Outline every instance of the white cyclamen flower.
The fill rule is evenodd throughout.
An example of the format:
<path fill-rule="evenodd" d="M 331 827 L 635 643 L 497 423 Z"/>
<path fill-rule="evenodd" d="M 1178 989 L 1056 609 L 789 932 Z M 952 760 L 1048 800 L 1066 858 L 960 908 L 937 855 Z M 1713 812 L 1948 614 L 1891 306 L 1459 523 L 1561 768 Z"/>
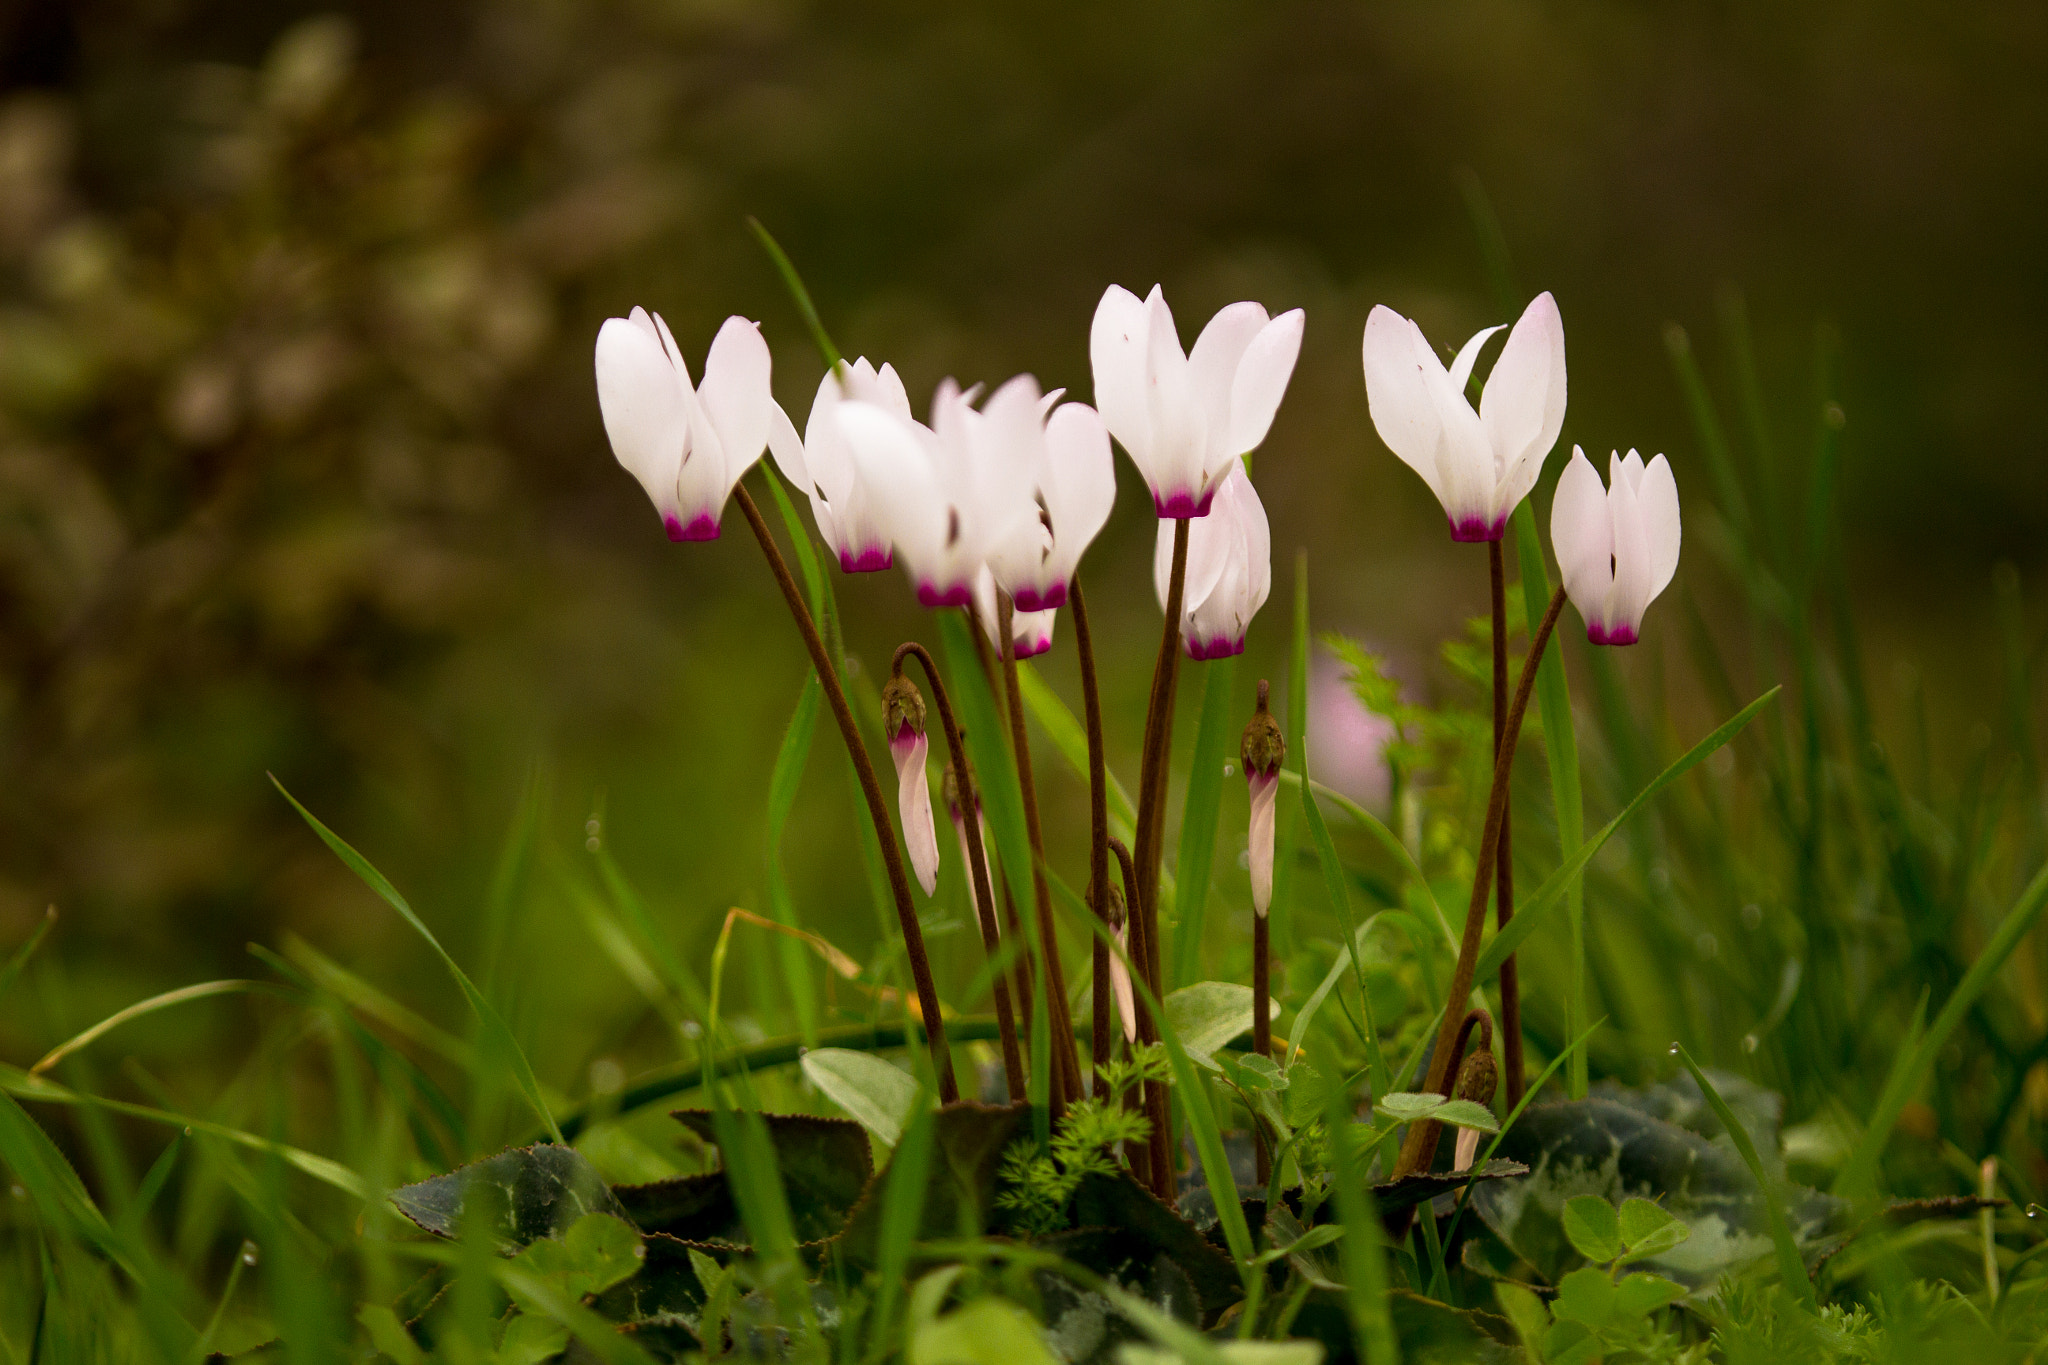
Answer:
<path fill-rule="evenodd" d="M 873 402 L 849 401 L 836 404 L 835 414 L 862 480 L 875 492 L 876 516 L 927 607 L 966 606 L 973 602 L 976 579 L 996 547 L 1038 517 L 1031 463 L 1005 438 L 1038 420 L 1040 397 L 1035 381 L 1022 375 L 999 388 L 978 412 L 972 405 L 974 392 L 962 393 L 951 379 L 942 383 L 933 401 L 929 428 Z"/>
<path fill-rule="evenodd" d="M 1056 609 L 1048 608 L 1029 612 L 1012 609 L 1011 634 L 1016 658 L 1021 660 L 1045 653 L 1051 648 Z M 991 572 L 985 567 L 976 579 L 975 612 L 992 646 L 1000 653 L 1002 648 L 995 580 Z"/>
<path fill-rule="evenodd" d="M 1532 488 L 1559 433 L 1566 408 L 1567 390 L 1563 329 L 1556 303 L 1547 291 L 1532 301 L 1515 325 L 1489 375 L 1476 413 L 1464 393 L 1481 346 L 1499 327 L 1484 328 L 1464 345 L 1447 371 L 1416 323 L 1381 305 L 1371 311 L 1363 336 L 1363 367 L 1372 420 L 1385 444 L 1424 479 L 1447 512 L 1454 541 L 1492 541 L 1501 538 L 1508 516 Z"/>
<path fill-rule="evenodd" d="M 1051 610 L 1063 605 L 1081 554 L 1106 523 L 1115 499 L 1114 468 L 1108 434 L 1095 409 L 1075 401 L 1053 407 L 1058 393 L 1040 399 L 1035 413 L 1019 402 L 999 404 L 993 397 L 983 411 L 984 433 L 1004 458 L 1027 464 L 1039 514 L 1020 522 L 992 549 L 989 564 L 997 583 L 1011 594 L 1020 614 L 1045 614 L 1049 625 Z M 1021 375 L 997 395 L 1016 385 L 1022 392 L 1036 392 L 1035 380 Z"/>
<path fill-rule="evenodd" d="M 1271 319 L 1257 302 L 1238 302 L 1219 311 L 1200 334 L 1191 353 L 1183 354 L 1174 319 L 1157 285 L 1145 301 L 1114 284 L 1103 295 L 1094 316 L 1090 345 L 1096 404 L 1110 433 L 1123 445 L 1149 486 L 1160 518 L 1182 519 L 1207 516 L 1218 485 L 1231 466 L 1265 439 L 1298 357 L 1305 318 L 1300 308 Z"/>
<path fill-rule="evenodd" d="M 1565 591 L 1586 622 L 1589 642 L 1623 646 L 1637 642 L 1646 608 L 1670 582 L 1679 561 L 1681 533 L 1679 501 L 1674 478 L 1663 454 L 1645 464 L 1635 449 L 1625 457 L 1610 455 L 1610 487 L 1603 489 L 1599 474 L 1577 446 L 1559 481 L 1552 506 L 1551 533 Z"/>
<path fill-rule="evenodd" d="M 1181 631 L 1186 654 L 1197 661 L 1226 657 L 1243 652 L 1248 624 L 1269 595 L 1271 585 L 1270 532 L 1265 510 L 1240 460 L 1236 460 L 1217 485 L 1210 514 L 1190 525 Z M 1163 610 L 1169 592 L 1174 528 L 1163 520 L 1159 526 L 1155 555 L 1155 587 Z"/>
<path fill-rule="evenodd" d="M 596 341 L 595 366 L 601 411 L 607 434 L 619 462 L 640 481 L 659 512 L 671 541 L 717 539 L 720 515 L 736 484 L 764 451 L 775 407 L 770 389 L 771 356 L 756 323 L 734 315 L 724 323 L 709 349 L 701 387 L 693 389 L 688 369 L 664 320 L 636 306 L 629 317 L 607 319 Z"/>
<path fill-rule="evenodd" d="M 879 504 L 886 491 L 875 489 L 862 479 L 834 412 L 840 402 L 855 400 L 873 403 L 910 422 L 912 409 L 899 376 L 886 362 L 878 371 L 864 356 L 844 366 L 844 374 L 829 369 L 821 381 L 801 439 L 779 404 L 775 410 L 768 445 L 785 477 L 808 494 L 821 535 L 838 556 L 844 572 L 869 572 L 889 568 L 893 562 L 892 544 L 883 529 Z"/>

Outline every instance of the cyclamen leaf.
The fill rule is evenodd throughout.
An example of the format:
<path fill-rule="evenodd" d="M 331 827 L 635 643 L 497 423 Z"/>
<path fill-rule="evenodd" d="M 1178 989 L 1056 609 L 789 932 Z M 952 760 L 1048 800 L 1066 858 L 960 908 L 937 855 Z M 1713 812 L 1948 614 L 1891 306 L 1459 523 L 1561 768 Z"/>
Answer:
<path fill-rule="evenodd" d="M 1165 1000 L 1166 1022 L 1191 1057 L 1207 1062 L 1219 1050 L 1234 1039 L 1251 1031 L 1253 1024 L 1253 993 L 1250 987 L 1228 982 L 1206 981 L 1187 986 L 1168 994 Z"/>
<path fill-rule="evenodd" d="M 1405 1123 L 1433 1114 L 1446 1103 L 1444 1097 L 1432 1093 L 1394 1092 L 1379 1097 L 1373 1104 L 1373 1112 L 1376 1119 L 1383 1118 Z"/>
<path fill-rule="evenodd" d="M 819 1048 L 807 1052 L 800 1062 L 804 1074 L 824 1093 L 884 1144 L 893 1147 L 899 1142 L 903 1126 L 914 1109 L 919 1092 L 918 1081 L 903 1069 L 869 1053 L 847 1049 Z"/>
<path fill-rule="evenodd" d="M 1430 1114 L 1430 1118 L 1434 1121 L 1458 1127 L 1473 1129 L 1487 1133 L 1497 1133 L 1500 1127 L 1497 1117 L 1486 1106 L 1475 1101 L 1454 1099 L 1444 1103 Z"/>

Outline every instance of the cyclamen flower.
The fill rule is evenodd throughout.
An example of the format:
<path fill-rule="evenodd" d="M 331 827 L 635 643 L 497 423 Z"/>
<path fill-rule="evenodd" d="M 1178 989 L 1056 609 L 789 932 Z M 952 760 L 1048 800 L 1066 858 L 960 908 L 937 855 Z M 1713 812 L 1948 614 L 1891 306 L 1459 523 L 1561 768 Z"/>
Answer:
<path fill-rule="evenodd" d="M 1233 460 L 1234 468 L 1226 472 L 1215 490 L 1211 513 L 1190 526 L 1181 630 L 1185 653 L 1198 662 L 1242 653 L 1248 624 L 1269 595 L 1271 585 L 1270 532 L 1265 510 L 1240 460 Z M 1174 529 L 1164 521 L 1159 526 L 1155 557 L 1155 586 L 1163 610 L 1169 592 Z"/>
<path fill-rule="evenodd" d="M 768 445 L 785 477 L 808 494 L 820 532 L 846 572 L 869 572 L 889 568 L 893 562 L 892 544 L 882 525 L 880 502 L 885 494 L 862 479 L 836 416 L 838 404 L 850 400 L 868 401 L 909 422 L 913 415 L 901 379 L 886 362 L 878 371 L 864 356 L 845 366 L 843 378 L 838 369 L 828 370 L 821 381 L 801 439 L 781 406 L 775 407 Z"/>
<path fill-rule="evenodd" d="M 926 762 L 929 744 L 923 699 L 912 681 L 899 674 L 890 678 L 883 688 L 885 728 L 899 780 L 899 810 L 906 848 L 916 875 L 927 896 L 935 892 L 939 857 L 929 792 Z"/>
<path fill-rule="evenodd" d="M 1559 433 L 1566 408 L 1567 386 L 1562 323 L 1554 299 L 1547 291 L 1532 301 L 1515 325 L 1489 375 L 1476 413 L 1464 393 L 1481 346 L 1499 327 L 1486 328 L 1470 338 L 1447 371 L 1417 324 L 1381 305 L 1373 308 L 1363 332 L 1363 366 L 1371 416 L 1385 444 L 1428 483 L 1447 513 L 1454 541 L 1498 541 L 1509 515 L 1532 488 Z"/>
<path fill-rule="evenodd" d="M 688 369 L 664 320 L 636 306 L 629 317 L 607 319 L 596 341 L 595 368 L 601 410 L 607 434 L 618 461 L 639 480 L 656 506 L 671 541 L 717 539 L 722 509 L 742 476 L 764 452 L 775 407 L 770 389 L 771 356 L 757 324 L 738 316 L 728 318 L 714 339 L 706 359 L 702 388 L 692 388 Z"/>
<path fill-rule="evenodd" d="M 1110 433 L 1123 445 L 1149 486 L 1160 518 L 1185 519 L 1207 516 L 1221 481 L 1238 458 L 1256 448 L 1266 436 L 1298 357 L 1305 318 L 1300 308 L 1271 319 L 1257 302 L 1238 302 L 1219 311 L 1200 334 L 1191 353 L 1183 354 L 1174 320 L 1158 285 L 1144 301 L 1114 284 L 1104 293 L 1093 319 L 1090 345 L 1096 404 Z"/>
<path fill-rule="evenodd" d="M 1576 445 L 1571 460 L 1559 481 L 1552 507 L 1551 534 L 1566 592 L 1586 622 L 1589 642 L 1619 646 L 1637 643 L 1646 608 L 1672 579 L 1680 556 L 1681 528 L 1677 489 L 1667 461 L 1661 453 L 1646 465 L 1636 451 L 1610 457 L 1610 487 L 1604 489 L 1595 469 Z"/>
<path fill-rule="evenodd" d="M 974 392 L 963 393 L 952 380 L 943 381 L 932 403 L 930 428 L 874 402 L 850 401 L 836 405 L 836 416 L 863 482 L 887 494 L 876 499 L 877 518 L 915 584 L 919 600 L 931 608 L 972 604 L 976 578 L 997 546 L 1037 518 L 1032 463 L 1013 443 L 1015 432 L 1040 425 L 1038 388 L 1029 376 L 1019 376 L 998 389 L 978 412 L 972 405 Z"/>
<path fill-rule="evenodd" d="M 1051 608 L 1033 611 L 1012 609 L 1011 633 L 1016 659 L 1030 658 L 1050 651 L 1056 610 Z M 977 579 L 975 598 L 976 614 L 989 640 L 1000 654 L 1003 644 L 1000 632 L 995 578 L 985 567 Z"/>
<path fill-rule="evenodd" d="M 993 550 L 989 562 L 996 581 L 1011 594 L 1019 614 L 1045 614 L 1049 644 L 1050 610 L 1065 604 L 1069 585 L 1084 550 L 1105 524 L 1115 501 L 1115 474 L 1108 433 L 1095 409 L 1075 401 L 1053 407 L 1059 392 L 1039 400 L 1039 414 L 1026 421 L 1022 403 L 998 405 L 993 397 L 983 415 L 987 435 L 1006 452 L 1003 457 L 1026 462 L 1041 514 L 1016 526 Z M 1022 375 L 1011 383 L 1035 392 L 1035 380 Z"/>

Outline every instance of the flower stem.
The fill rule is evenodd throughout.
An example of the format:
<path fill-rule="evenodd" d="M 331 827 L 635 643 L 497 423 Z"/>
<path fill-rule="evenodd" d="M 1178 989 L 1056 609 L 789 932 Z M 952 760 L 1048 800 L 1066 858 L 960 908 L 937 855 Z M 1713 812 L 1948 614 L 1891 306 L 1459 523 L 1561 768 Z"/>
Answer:
<path fill-rule="evenodd" d="M 733 492 L 767 559 L 799 629 L 851 757 L 879 841 L 919 999 L 921 1022 L 926 1031 L 943 1103 L 958 1100 L 958 1088 L 946 1039 L 940 1006 L 901 855 L 877 778 L 839 679 L 796 582 L 755 502 L 742 484 Z"/>
<path fill-rule="evenodd" d="M 1052 1052 L 1052 1107 L 1056 1113 L 1081 1098 L 1080 1070 L 1047 881 L 1045 875 L 1045 855 L 1012 629 L 1014 610 L 1009 592 L 997 588 L 998 637 L 1001 644 L 1011 735 L 1032 858 L 1032 879 L 1046 992 Z"/>
<path fill-rule="evenodd" d="M 1253 943 L 1253 1050 L 1256 1055 L 1270 1058 L 1272 1050 L 1270 1010 L 1270 965 L 1269 920 L 1266 914 L 1255 912 Z M 1262 1126 L 1255 1120 L 1252 1125 L 1256 1143 L 1256 1182 L 1263 1187 L 1270 1178 L 1270 1158 L 1266 1134 Z"/>
<path fill-rule="evenodd" d="M 1500 756 L 1508 702 L 1508 669 L 1503 540 L 1489 541 L 1492 652 L 1493 670 L 1493 732 L 1496 763 Z M 1517 965 L 1512 954 L 1503 961 L 1500 972 L 1501 1014 L 1504 1061 L 1505 1105 L 1510 1112 L 1520 1099 L 1524 1088 L 1524 1068 Z M 1511 837 L 1512 833 L 1512 795 L 1505 795 L 1496 866 L 1496 906 L 1497 928 L 1505 930 L 1514 913 Z"/>
<path fill-rule="evenodd" d="M 1147 1147 L 1130 1151 L 1133 1176 L 1168 1202 L 1172 1202 L 1174 1174 L 1170 1157 L 1170 1140 L 1166 1136 L 1167 1113 L 1164 1086 L 1147 1082 L 1138 1098 L 1151 1130 Z M 1119 860 L 1126 893 L 1127 919 L 1127 954 L 1133 967 L 1142 971 L 1143 920 L 1134 909 L 1138 902 L 1138 881 L 1131 852 L 1121 840 L 1112 838 L 1109 845 Z M 1133 992 L 1138 1044 L 1143 1047 L 1159 1043 L 1158 1022 L 1147 1007 L 1143 993 Z"/>
<path fill-rule="evenodd" d="M 1143 925 L 1143 957 L 1134 956 L 1156 998 L 1165 999 L 1161 980 L 1157 905 L 1164 810 L 1173 715 L 1173 702 L 1181 649 L 1180 631 L 1184 602 L 1190 521 L 1176 518 L 1163 632 L 1148 707 L 1135 838 L 1139 901 L 1131 912 Z M 1171 1202 L 1173 1181 L 1171 1138 L 1166 1129 L 1165 1086 L 1159 1082 L 1147 1083 L 1148 1110 L 1155 1111 L 1155 1130 L 1152 1136 L 1155 1192 Z"/>
<path fill-rule="evenodd" d="M 1425 1084 L 1420 1088 L 1423 1092 L 1448 1095 L 1453 1079 L 1450 1069 L 1465 1012 L 1456 1007 L 1470 996 L 1484 925 L 1486 904 L 1491 881 L 1486 871 L 1495 867 L 1515 746 L 1543 654 L 1566 599 L 1562 586 L 1555 591 L 1532 641 L 1523 672 L 1505 719 L 1503 741 L 1497 756 L 1466 922 Z M 1393 1173 L 1395 1179 L 1429 1167 L 1442 1125 L 1426 1121 L 1410 1125 Z"/>
<path fill-rule="evenodd" d="M 1072 608 L 1082 689 L 1088 746 L 1090 790 L 1090 905 L 1104 926 L 1109 927 L 1109 845 L 1105 743 L 1091 629 L 1078 572 L 1069 581 L 1069 602 Z M 1109 1055 L 1111 1032 L 1106 946 L 1099 936 L 1093 946 L 1091 998 L 1091 1060 L 1096 1071 L 1098 1091 L 1103 1083 L 1102 1071 Z"/>
<path fill-rule="evenodd" d="M 992 962 L 1002 951 L 990 876 L 978 818 L 969 818 L 979 808 L 962 736 L 934 659 L 922 645 L 914 641 L 899 646 L 892 659 L 891 674 L 901 674 L 906 657 L 917 657 L 928 680 L 948 746 L 949 760 L 955 772 L 972 884 L 985 951 Z M 999 971 L 992 983 L 1008 1092 L 1013 1099 L 1025 1093 L 1026 1078 L 1008 983 Z"/>

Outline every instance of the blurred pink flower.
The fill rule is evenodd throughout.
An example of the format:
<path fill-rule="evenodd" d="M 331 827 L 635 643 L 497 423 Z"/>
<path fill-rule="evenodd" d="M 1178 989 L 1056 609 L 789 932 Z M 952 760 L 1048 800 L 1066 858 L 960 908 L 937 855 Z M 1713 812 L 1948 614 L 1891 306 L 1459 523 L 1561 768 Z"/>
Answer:
<path fill-rule="evenodd" d="M 1310 675 L 1306 737 L 1311 778 L 1370 808 L 1383 806 L 1389 797 L 1390 779 L 1384 756 L 1385 746 L 1395 733 L 1391 720 L 1368 711 L 1354 695 L 1339 661 L 1325 654 L 1317 656 Z"/>

